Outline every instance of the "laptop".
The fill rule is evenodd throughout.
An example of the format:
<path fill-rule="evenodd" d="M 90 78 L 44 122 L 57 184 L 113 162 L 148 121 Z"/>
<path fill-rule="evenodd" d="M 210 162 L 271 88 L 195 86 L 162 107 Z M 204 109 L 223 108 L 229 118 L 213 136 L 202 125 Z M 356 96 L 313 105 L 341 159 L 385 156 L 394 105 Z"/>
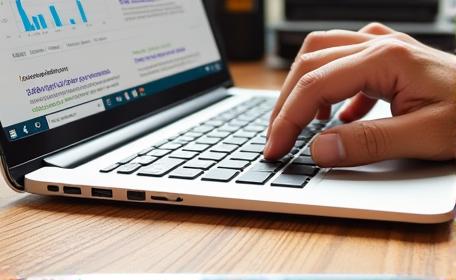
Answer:
<path fill-rule="evenodd" d="M 456 199 L 456 179 L 454 163 L 433 163 L 408 160 L 389 161 L 355 168 L 324 169 L 316 166 L 311 157 L 309 146 L 316 134 L 339 123 L 336 115 L 345 104 L 336 104 L 330 121 L 314 121 L 303 130 L 290 154 L 275 162 L 265 161 L 262 157 L 269 116 L 278 94 L 273 91 L 247 90 L 234 87 L 220 47 L 220 41 L 206 12 L 204 1 L 175 0 L 171 1 L 61 1 L 50 4 L 16 0 L 0 7 L 0 59 L 1 75 L 0 132 L 2 172 L 11 187 L 17 191 L 43 195 L 201 207 L 421 223 L 440 223 L 453 219 Z M 381 101 L 366 118 L 388 117 L 390 107 Z"/>

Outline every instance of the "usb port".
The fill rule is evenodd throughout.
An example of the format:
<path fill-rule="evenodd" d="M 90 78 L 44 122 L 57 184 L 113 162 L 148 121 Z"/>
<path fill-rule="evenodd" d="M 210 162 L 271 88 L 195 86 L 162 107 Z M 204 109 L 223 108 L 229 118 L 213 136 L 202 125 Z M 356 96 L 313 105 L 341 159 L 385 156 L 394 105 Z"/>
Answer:
<path fill-rule="evenodd" d="M 53 185 L 48 185 L 47 187 L 48 191 L 53 192 L 59 192 L 59 186 Z"/>
<path fill-rule="evenodd" d="M 146 194 L 145 192 L 137 191 L 127 191 L 127 196 L 128 200 L 137 201 L 145 201 L 146 199 Z"/>
<path fill-rule="evenodd" d="M 81 195 L 81 189 L 78 187 L 73 187 L 65 186 L 64 185 L 63 190 L 65 194 L 76 195 Z"/>
<path fill-rule="evenodd" d="M 112 190 L 106 189 L 104 189 L 92 188 L 91 193 L 93 197 L 99 197 L 108 198 L 112 198 Z"/>

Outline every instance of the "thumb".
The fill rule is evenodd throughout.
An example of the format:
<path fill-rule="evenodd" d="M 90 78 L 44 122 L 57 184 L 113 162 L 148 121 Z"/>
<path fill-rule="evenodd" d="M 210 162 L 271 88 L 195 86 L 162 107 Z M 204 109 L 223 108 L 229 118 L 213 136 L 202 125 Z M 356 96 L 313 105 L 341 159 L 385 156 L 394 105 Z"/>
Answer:
<path fill-rule="evenodd" d="M 317 137 L 312 144 L 311 148 L 314 161 L 320 166 L 325 167 L 336 167 L 353 166 L 367 164 L 384 160 L 400 158 L 428 158 L 435 153 L 435 143 L 437 139 L 433 139 L 435 133 L 429 130 L 434 122 L 425 115 L 420 115 L 418 111 L 410 114 L 384 119 L 356 122 L 335 127 L 326 131 Z"/>

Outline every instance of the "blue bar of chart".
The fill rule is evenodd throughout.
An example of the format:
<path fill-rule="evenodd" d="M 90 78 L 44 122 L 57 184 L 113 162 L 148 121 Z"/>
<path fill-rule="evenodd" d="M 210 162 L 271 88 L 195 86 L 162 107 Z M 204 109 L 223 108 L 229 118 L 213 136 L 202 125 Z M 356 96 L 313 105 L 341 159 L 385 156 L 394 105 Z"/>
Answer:
<path fill-rule="evenodd" d="M 36 30 L 40 30 L 41 28 L 39 22 L 38 17 L 34 16 L 32 18 L 34 26 L 36 29 Z"/>
<path fill-rule="evenodd" d="M 60 28 L 64 26 L 64 22 L 68 25 L 76 25 L 79 23 L 88 23 L 88 19 L 85 8 L 81 0 L 67 0 L 70 1 L 74 1 L 75 7 L 78 14 L 78 18 L 74 17 L 68 18 L 64 21 L 63 21 L 64 18 L 59 14 L 58 9 L 55 4 L 51 4 L 47 6 L 48 11 L 41 11 L 41 13 L 31 15 L 27 12 L 27 8 L 23 4 L 22 0 L 15 0 L 17 11 L 25 32 L 31 32 L 41 30 L 45 30 L 51 27 Z"/>
<path fill-rule="evenodd" d="M 41 14 L 39 15 L 38 16 L 38 17 L 40 24 L 43 29 L 47 29 L 47 24 L 43 15 Z"/>
<path fill-rule="evenodd" d="M 84 8 L 80 0 L 76 0 L 77 5 L 78 9 L 79 12 L 82 20 L 82 22 L 87 23 L 87 19 Z"/>
<path fill-rule="evenodd" d="M 56 26 L 57 27 L 63 27 L 62 22 L 54 5 L 50 5 L 49 8 L 51 15 Z"/>

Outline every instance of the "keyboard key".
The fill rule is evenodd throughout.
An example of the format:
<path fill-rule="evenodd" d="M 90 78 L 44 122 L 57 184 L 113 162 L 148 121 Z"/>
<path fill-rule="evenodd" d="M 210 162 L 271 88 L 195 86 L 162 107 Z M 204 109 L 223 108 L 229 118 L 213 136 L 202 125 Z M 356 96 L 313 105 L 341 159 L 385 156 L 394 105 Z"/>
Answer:
<path fill-rule="evenodd" d="M 297 157 L 293 162 L 293 164 L 306 165 L 315 165 L 315 163 L 311 157 L 305 156 L 299 156 L 301 157 Z"/>
<path fill-rule="evenodd" d="M 217 127 L 221 126 L 225 124 L 225 122 L 221 120 L 211 119 L 213 120 L 210 120 L 204 123 L 204 125 L 213 126 L 213 127 Z"/>
<path fill-rule="evenodd" d="M 222 144 L 218 144 L 220 145 L 215 146 L 210 149 L 211 152 L 230 153 L 234 152 L 237 148 L 238 150 L 238 146 L 234 145 Z"/>
<path fill-rule="evenodd" d="M 321 131 L 326 125 L 321 123 L 311 123 L 308 127 L 309 130 L 315 133 L 317 133 Z"/>
<path fill-rule="evenodd" d="M 136 163 L 142 165 L 142 166 L 146 166 L 154 162 L 159 159 L 156 157 L 150 156 L 144 155 L 146 156 L 141 156 L 132 161 L 132 163 Z"/>
<path fill-rule="evenodd" d="M 170 173 L 169 177 L 171 178 L 184 179 L 190 180 L 195 179 L 200 176 L 203 172 L 202 170 L 185 168 L 178 168 Z"/>
<path fill-rule="evenodd" d="M 249 140 L 248 138 L 230 137 L 222 141 L 222 143 L 227 144 L 235 145 L 240 146 L 244 144 Z"/>
<path fill-rule="evenodd" d="M 112 165 L 111 165 L 100 170 L 101 173 L 108 173 L 113 171 L 119 167 L 121 165 L 117 163 Z"/>
<path fill-rule="evenodd" d="M 264 145 L 252 144 L 248 144 L 241 147 L 240 151 L 243 152 L 263 153 L 264 147 Z"/>
<path fill-rule="evenodd" d="M 235 119 L 231 121 L 230 120 L 229 125 L 241 127 L 245 126 L 250 123 L 244 120 L 241 120 Z"/>
<path fill-rule="evenodd" d="M 163 140 L 161 141 L 160 141 L 154 144 L 154 145 L 152 146 L 157 148 L 167 143 L 169 141 L 167 140 Z"/>
<path fill-rule="evenodd" d="M 184 145 L 189 143 L 190 142 L 195 140 L 195 138 L 193 137 L 183 135 L 178 137 L 173 140 L 173 143 L 176 143 Z"/>
<path fill-rule="evenodd" d="M 175 135 L 176 136 L 169 137 L 168 140 L 170 142 L 176 139 L 177 138 L 179 137 Z"/>
<path fill-rule="evenodd" d="M 321 131 L 323 131 L 328 124 L 328 122 L 323 122 L 325 123 L 317 123 L 313 125 L 316 127 L 316 130 Z"/>
<path fill-rule="evenodd" d="M 239 171 L 235 170 L 218 168 L 215 168 L 206 173 L 202 178 L 203 181 L 209 181 L 224 182 L 228 182 L 230 181 L 239 174 Z"/>
<path fill-rule="evenodd" d="M 252 125 L 248 125 L 250 126 L 247 126 L 243 128 L 245 131 L 252 132 L 258 132 L 256 133 L 263 132 L 266 128 L 264 126 Z"/>
<path fill-rule="evenodd" d="M 224 113 L 218 116 L 217 117 L 216 119 L 224 120 L 225 121 L 229 121 L 235 118 L 236 116 L 237 115 L 232 112 L 228 112 Z"/>
<path fill-rule="evenodd" d="M 315 132 L 314 132 L 307 128 L 305 128 L 300 134 L 298 137 L 299 140 L 310 139 L 315 135 Z"/>
<path fill-rule="evenodd" d="M 183 151 L 176 151 L 172 153 L 168 156 L 171 158 L 185 159 L 188 160 L 193 158 L 197 156 L 198 154 L 197 152 Z"/>
<path fill-rule="evenodd" d="M 186 168 L 200 169 L 204 170 L 208 170 L 217 163 L 216 161 L 206 160 L 192 160 L 184 165 L 183 167 Z"/>
<path fill-rule="evenodd" d="M 303 148 L 307 142 L 302 140 L 299 140 L 295 142 L 295 148 Z"/>
<path fill-rule="evenodd" d="M 231 160 L 232 159 L 237 160 L 243 160 L 252 161 L 256 160 L 259 156 L 259 154 L 257 153 L 239 152 L 237 152 L 230 155 Z"/>
<path fill-rule="evenodd" d="M 254 115 L 246 115 L 245 113 L 241 115 L 236 119 L 243 120 L 250 122 L 256 119 L 258 117 Z"/>
<path fill-rule="evenodd" d="M 137 154 L 130 156 L 118 162 L 118 164 L 122 164 L 120 165 L 126 164 L 130 162 L 136 158 L 137 156 Z"/>
<path fill-rule="evenodd" d="M 192 128 L 188 129 L 186 129 L 179 132 L 179 135 L 183 135 L 187 133 L 191 132 L 191 130 Z"/>
<path fill-rule="evenodd" d="M 260 163 L 256 163 L 251 170 L 252 171 L 268 172 L 271 173 L 279 171 L 282 168 L 283 164 L 281 163 L 276 163 L 258 162 Z"/>
<path fill-rule="evenodd" d="M 221 141 L 221 139 L 219 138 L 210 137 L 204 136 L 206 137 L 202 137 L 196 140 L 195 143 L 197 144 L 214 145 Z"/>
<path fill-rule="evenodd" d="M 244 113 L 243 115 L 248 116 L 253 116 L 255 119 L 254 120 L 258 118 L 258 117 L 264 113 L 265 112 L 263 112 L 257 108 L 253 108 L 249 110 Z"/>
<path fill-rule="evenodd" d="M 138 163 L 130 163 L 125 165 L 124 165 L 120 167 L 117 169 L 117 173 L 122 174 L 131 174 L 133 173 L 141 167 L 142 165 Z"/>
<path fill-rule="evenodd" d="M 220 163 L 218 167 L 221 168 L 234 169 L 238 170 L 242 170 L 246 168 L 250 163 L 249 161 L 237 160 L 233 160 L 227 159 L 229 160 L 224 160 Z"/>
<path fill-rule="evenodd" d="M 309 176 L 314 176 L 319 170 L 318 168 L 313 166 L 303 165 L 291 164 L 285 169 L 283 173 L 286 174 L 302 175 Z"/>
<path fill-rule="evenodd" d="M 187 137 L 193 137 L 191 138 L 195 139 L 202 136 L 204 134 L 197 132 L 196 132 L 190 131 L 192 132 L 187 132 L 181 135 Z"/>
<path fill-rule="evenodd" d="M 268 124 L 269 126 L 269 122 L 271 118 L 272 112 L 271 113 L 272 109 L 271 107 L 271 110 L 267 112 L 260 117 L 261 120 L 268 121 L 267 125 Z"/>
<path fill-rule="evenodd" d="M 302 188 L 307 184 L 309 177 L 301 175 L 283 174 L 281 174 L 278 178 L 271 183 L 271 186 L 283 187 L 298 188 Z"/>
<path fill-rule="evenodd" d="M 293 160 L 293 155 L 290 154 L 285 156 L 280 159 L 272 161 L 264 159 L 263 157 L 260 161 L 264 163 L 279 163 L 283 165 L 287 164 L 292 158 Z"/>
<path fill-rule="evenodd" d="M 160 149 L 165 150 L 176 150 L 183 146 L 182 144 L 174 143 L 167 143 L 159 147 Z"/>
<path fill-rule="evenodd" d="M 139 156 L 143 156 L 147 154 L 153 150 L 154 149 L 153 147 L 149 147 L 149 148 L 144 149 L 138 153 Z"/>
<path fill-rule="evenodd" d="M 269 120 L 268 118 L 264 119 L 265 118 L 258 118 L 260 119 L 256 119 L 253 123 L 253 124 L 261 126 L 266 127 L 269 125 Z"/>
<path fill-rule="evenodd" d="M 262 185 L 266 183 L 274 174 L 274 173 L 263 172 L 255 171 L 250 171 L 244 174 L 236 180 L 236 183 L 249 184 L 255 184 Z"/>
<path fill-rule="evenodd" d="M 262 103 L 267 101 L 269 99 L 262 97 L 253 97 L 255 98 L 251 98 L 248 102 L 249 105 L 256 106 Z"/>
<path fill-rule="evenodd" d="M 153 150 L 146 155 L 157 157 L 162 157 L 170 153 L 172 151 L 168 150 L 164 150 L 156 149 L 157 150 Z"/>
<path fill-rule="evenodd" d="M 215 127 L 202 125 L 196 127 L 191 130 L 193 132 L 197 132 L 202 133 L 204 134 L 209 132 L 213 130 L 214 128 Z"/>
<path fill-rule="evenodd" d="M 236 114 L 240 114 L 246 111 L 251 107 L 243 105 L 239 105 L 237 106 L 233 108 L 232 107 L 232 111 L 238 113 Z"/>
<path fill-rule="evenodd" d="M 220 161 L 228 155 L 224 153 L 208 152 L 203 152 L 198 158 L 202 160 L 209 160 Z"/>
<path fill-rule="evenodd" d="M 306 147 L 308 148 L 305 148 L 301 155 L 310 156 L 311 156 L 311 151 L 310 147 Z"/>
<path fill-rule="evenodd" d="M 250 143 L 252 144 L 256 144 L 265 145 L 266 143 L 266 138 L 259 136 L 261 137 L 257 137 L 253 139 L 252 139 Z"/>
<path fill-rule="evenodd" d="M 179 159 L 166 158 L 162 158 L 151 165 L 147 167 L 142 169 L 138 174 L 138 175 L 147 176 L 160 177 L 165 175 L 173 170 L 185 162 L 185 160 Z"/>
<path fill-rule="evenodd" d="M 213 131 L 206 135 L 208 137 L 221 138 L 225 138 L 230 135 L 230 132 L 222 131 L 221 131 L 215 130 L 217 131 Z"/>
<path fill-rule="evenodd" d="M 240 131 L 239 131 L 233 134 L 233 137 L 245 138 L 249 138 L 250 139 L 256 136 L 257 133 L 255 132 L 250 132 L 242 130 Z"/>
<path fill-rule="evenodd" d="M 184 147 L 183 146 L 183 150 L 186 151 L 198 152 L 202 152 L 206 150 L 211 146 L 203 144 L 197 144 L 191 143 Z"/>
<path fill-rule="evenodd" d="M 228 132 L 232 133 L 237 131 L 241 128 L 239 126 L 225 125 L 223 126 L 218 128 L 219 131 L 224 132 Z"/>
<path fill-rule="evenodd" d="M 294 155 L 298 154 L 300 150 L 296 148 L 293 148 L 290 152 L 290 154 Z"/>

